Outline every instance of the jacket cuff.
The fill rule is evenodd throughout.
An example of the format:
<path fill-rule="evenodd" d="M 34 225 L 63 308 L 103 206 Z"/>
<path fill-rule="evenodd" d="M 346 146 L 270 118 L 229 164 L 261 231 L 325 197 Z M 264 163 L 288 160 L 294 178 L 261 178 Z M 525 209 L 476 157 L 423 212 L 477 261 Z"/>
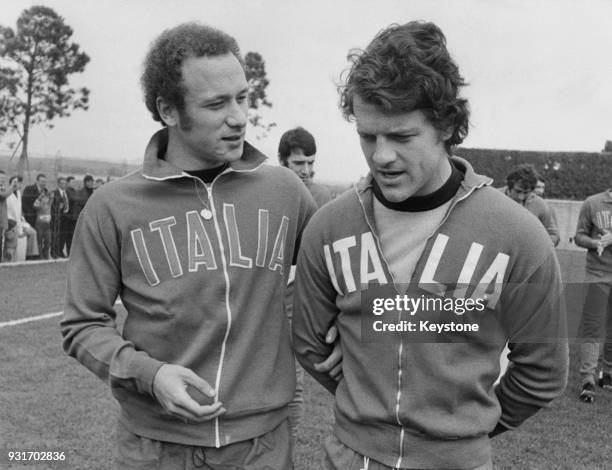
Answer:
<path fill-rule="evenodd" d="M 148 394 L 154 397 L 153 386 L 154 379 L 158 371 L 165 362 L 159 361 L 143 354 L 143 356 L 139 355 L 135 358 L 133 366 L 139 371 L 138 376 L 138 391 L 144 394 Z"/>

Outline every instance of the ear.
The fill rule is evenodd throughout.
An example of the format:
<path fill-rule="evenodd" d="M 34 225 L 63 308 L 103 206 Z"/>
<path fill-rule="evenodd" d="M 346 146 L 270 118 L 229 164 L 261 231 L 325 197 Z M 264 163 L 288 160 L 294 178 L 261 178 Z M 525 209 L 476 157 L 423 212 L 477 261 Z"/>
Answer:
<path fill-rule="evenodd" d="M 157 110 L 160 116 L 163 121 L 168 127 L 172 127 L 177 125 L 178 121 L 178 114 L 176 108 L 168 103 L 161 97 L 157 97 L 156 104 Z"/>
<path fill-rule="evenodd" d="M 453 131 L 452 127 L 449 127 L 445 130 L 439 130 L 439 134 L 440 138 L 441 141 L 445 142 L 452 136 L 453 132 Z"/>

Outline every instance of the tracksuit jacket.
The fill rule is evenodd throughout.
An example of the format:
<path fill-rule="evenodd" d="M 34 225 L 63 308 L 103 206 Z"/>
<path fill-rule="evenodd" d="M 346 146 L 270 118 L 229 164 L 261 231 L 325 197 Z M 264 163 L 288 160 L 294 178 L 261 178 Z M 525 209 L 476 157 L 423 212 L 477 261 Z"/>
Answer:
<path fill-rule="evenodd" d="M 612 250 L 608 247 L 599 255 L 596 248 L 586 243 L 582 243 L 578 242 L 578 238 L 582 235 L 588 236 L 594 240 L 597 240 L 607 233 L 612 232 L 612 190 L 606 190 L 606 191 L 589 196 L 584 202 L 581 208 L 577 224 L 575 239 L 578 245 L 588 249 L 586 268 L 588 272 L 597 276 L 608 278 L 612 277 Z"/>
<path fill-rule="evenodd" d="M 134 434 L 157 440 L 202 446 L 223 446 L 264 434 L 284 420 L 295 389 L 295 364 L 291 350 L 288 323 L 283 310 L 283 297 L 288 275 L 302 230 L 315 209 L 314 201 L 300 180 L 289 170 L 264 164 L 265 157 L 246 142 L 242 158 L 232 164 L 208 185 L 157 157 L 159 136 L 154 136 L 146 151 L 142 172 L 136 172 L 94 191 L 79 218 L 71 251 L 65 313 L 61 325 L 65 350 L 109 384 L 121 408 L 119 420 Z M 179 364 L 191 369 L 217 390 L 217 398 L 228 412 L 209 422 L 188 424 L 164 412 L 153 396 L 152 383 L 157 370 L 165 363 Z M 119 296 L 127 313 L 120 335 L 113 305 Z M 205 208 L 215 215 L 206 221 Z"/>
<path fill-rule="evenodd" d="M 522 204 L 522 206 L 538 218 L 547 231 L 554 246 L 558 245 L 560 241 L 559 232 L 555 215 L 552 209 L 543 198 L 531 192 Z M 510 197 L 508 187 L 504 186 L 505 187 L 499 188 L 506 196 Z"/>
<path fill-rule="evenodd" d="M 335 394 L 335 434 L 347 447 L 393 468 L 474 468 L 490 459 L 489 433 L 496 427 L 513 429 L 563 391 L 567 380 L 568 352 L 560 270 L 554 250 L 540 221 L 490 185 L 491 179 L 475 174 L 468 162 L 453 156 L 453 163 L 466 175 L 441 224 L 428 239 L 405 294 L 412 296 L 479 297 L 487 301 L 485 311 L 472 313 L 484 328 L 478 333 L 425 334 L 418 339 L 406 333 L 386 332 L 377 340 L 365 337 L 371 315 L 367 302 L 362 310 L 365 287 L 382 286 L 392 295 L 404 292 L 402 286 L 396 286 L 381 248 L 373 217 L 372 176 L 317 211 L 305 231 L 298 259 L 293 324 L 294 347 L 299 361 L 320 383 Z M 325 333 L 334 322 L 338 325 L 343 355 L 343 379 L 337 384 L 326 375 L 315 372 L 313 365 L 327 357 L 331 347 L 325 344 Z M 497 387 L 493 386 L 500 372 L 499 357 L 508 340 L 510 366 Z M 397 320 L 411 320 L 410 315 L 400 309 L 389 314 Z M 449 313 L 431 311 L 421 313 L 434 319 Z"/>

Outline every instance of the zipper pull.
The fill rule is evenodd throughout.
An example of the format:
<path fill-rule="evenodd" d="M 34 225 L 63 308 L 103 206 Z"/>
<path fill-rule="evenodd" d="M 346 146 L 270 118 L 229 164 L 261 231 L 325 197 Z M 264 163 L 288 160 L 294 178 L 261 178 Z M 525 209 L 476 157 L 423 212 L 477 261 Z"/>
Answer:
<path fill-rule="evenodd" d="M 200 214 L 203 219 L 208 220 L 212 219 L 213 215 L 212 211 L 208 208 L 210 207 L 206 207 L 200 211 Z M 212 188 L 205 184 L 203 185 L 206 187 L 208 198 L 208 205 L 211 206 L 212 196 Z"/>

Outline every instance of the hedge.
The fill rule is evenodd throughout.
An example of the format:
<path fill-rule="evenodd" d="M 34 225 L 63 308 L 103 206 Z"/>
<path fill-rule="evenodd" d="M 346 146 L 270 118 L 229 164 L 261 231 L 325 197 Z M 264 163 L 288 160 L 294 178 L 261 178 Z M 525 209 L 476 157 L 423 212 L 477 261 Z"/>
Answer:
<path fill-rule="evenodd" d="M 477 172 L 492 177 L 496 187 L 505 186 L 505 175 L 515 166 L 522 163 L 531 163 L 546 182 L 546 190 L 545 197 L 553 199 L 583 200 L 588 196 L 612 187 L 612 153 L 564 152 L 550 152 L 486 149 L 458 148 L 455 153 L 469 161 Z"/>

